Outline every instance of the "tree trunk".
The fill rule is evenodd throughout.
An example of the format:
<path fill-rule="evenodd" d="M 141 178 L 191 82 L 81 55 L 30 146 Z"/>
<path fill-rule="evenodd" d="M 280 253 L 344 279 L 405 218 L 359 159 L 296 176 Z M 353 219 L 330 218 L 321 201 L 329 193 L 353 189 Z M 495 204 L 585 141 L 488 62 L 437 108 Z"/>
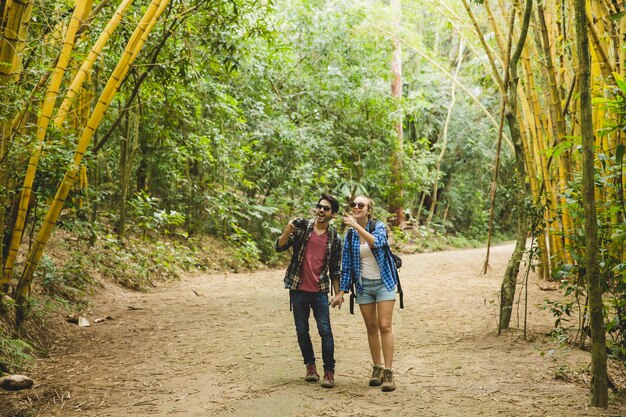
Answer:
<path fill-rule="evenodd" d="M 428 227 L 433 218 L 438 197 L 437 195 L 438 189 L 440 170 L 441 164 L 445 155 L 448 139 L 448 129 L 456 99 L 456 82 L 452 82 L 450 103 L 443 129 L 442 136 L 441 150 L 435 165 L 434 172 L 434 179 L 432 195 L 432 202 L 430 208 L 428 217 L 425 225 Z M 454 76 L 455 80 L 458 78 L 463 59 L 464 47 L 464 40 L 460 37 L 458 48 L 457 64 Z"/>
<path fill-rule="evenodd" d="M 498 335 L 503 330 L 509 328 L 516 289 L 517 279 L 519 272 L 521 262 L 526 245 L 527 227 L 526 213 L 522 210 L 518 210 L 517 221 L 516 245 L 513 253 L 509 261 L 501 284 L 500 305 L 500 313 L 498 329 Z M 524 190 L 521 186 L 519 191 Z M 518 208 L 521 203 L 517 202 Z"/>
<path fill-rule="evenodd" d="M 391 224 L 396 225 L 401 224 L 404 219 L 403 208 L 403 181 L 402 174 L 403 170 L 402 166 L 403 154 L 403 115 L 400 113 L 394 123 L 394 128 L 396 132 L 396 138 L 393 142 L 393 150 L 391 156 L 391 164 L 392 186 L 390 200 L 390 210 L 395 216 Z M 399 102 L 402 97 L 402 49 L 400 41 L 398 37 L 399 35 L 401 16 L 401 0 L 391 0 L 391 6 L 394 23 L 394 39 L 393 37 L 394 49 L 391 67 L 393 76 L 391 90 L 392 97 Z"/>
<path fill-rule="evenodd" d="M 524 152 L 520 128 L 517 118 L 517 86 L 519 78 L 517 72 L 517 67 L 527 36 L 533 1 L 527 0 L 524 12 L 519 38 L 514 52 L 511 57 L 508 67 L 510 73 L 508 91 L 508 103 L 507 120 L 515 152 L 515 173 L 519 184 L 517 193 L 518 197 L 516 207 L 518 214 L 517 241 L 516 247 L 508 265 L 507 269 L 503 278 L 500 311 L 499 332 L 509 327 L 519 267 L 525 247 L 528 226 L 524 203 L 526 193 L 525 180 L 526 176 Z M 509 36 L 513 36 L 511 30 Z"/>
<path fill-rule="evenodd" d="M 583 198 L 585 233 L 585 260 L 587 269 L 586 276 L 589 289 L 589 301 L 591 336 L 591 406 L 607 408 L 608 404 L 606 339 L 604 320 L 601 281 L 598 260 L 598 244 L 594 178 L 594 143 L 591 95 L 591 76 L 589 43 L 587 29 L 586 0 L 575 0 L 576 38 L 578 53 L 580 80 L 579 84 L 580 100 L 580 117 L 583 153 Z"/>
<path fill-rule="evenodd" d="M 126 204 L 128 184 L 128 174 L 129 170 L 127 168 L 129 144 L 132 127 L 130 111 L 126 111 L 126 128 L 125 134 L 121 136 L 120 140 L 119 173 L 119 186 L 120 192 L 118 208 L 118 213 L 117 236 L 120 241 L 123 241 L 125 237 L 126 221 Z"/>

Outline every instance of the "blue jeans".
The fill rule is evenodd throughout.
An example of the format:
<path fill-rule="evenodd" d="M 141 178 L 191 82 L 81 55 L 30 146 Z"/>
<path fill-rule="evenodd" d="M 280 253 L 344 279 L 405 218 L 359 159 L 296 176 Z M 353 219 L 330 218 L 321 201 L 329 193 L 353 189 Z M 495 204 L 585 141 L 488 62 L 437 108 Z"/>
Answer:
<path fill-rule="evenodd" d="M 334 371 L 335 364 L 334 355 L 334 341 L 330 321 L 328 294 L 319 292 L 308 292 L 296 290 L 290 290 L 290 295 L 297 335 L 298 342 L 305 364 L 315 364 L 315 356 L 309 332 L 309 323 L 310 311 L 312 310 L 316 323 L 322 346 L 322 356 L 324 367 L 324 371 Z"/>

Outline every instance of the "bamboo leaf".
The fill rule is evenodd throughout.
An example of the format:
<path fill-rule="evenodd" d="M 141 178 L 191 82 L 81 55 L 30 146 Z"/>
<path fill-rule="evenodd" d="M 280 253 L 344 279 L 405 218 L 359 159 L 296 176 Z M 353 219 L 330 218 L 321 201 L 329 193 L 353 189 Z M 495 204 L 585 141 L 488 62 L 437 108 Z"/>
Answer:
<path fill-rule="evenodd" d="M 609 16 L 609 19 L 613 21 L 617 21 L 619 20 L 626 15 L 626 11 L 622 11 L 615 14 Z"/>
<path fill-rule="evenodd" d="M 573 145 L 575 141 L 564 141 L 551 148 L 546 149 L 544 152 L 548 157 L 557 158 L 565 151 L 570 149 Z"/>
<path fill-rule="evenodd" d="M 626 94 L 626 81 L 622 75 L 618 73 L 613 73 L 616 83 L 622 92 Z"/>
<path fill-rule="evenodd" d="M 624 144 L 619 144 L 616 149 L 616 154 L 615 156 L 617 164 L 621 165 L 623 162 L 623 155 L 624 157 L 625 148 Z"/>

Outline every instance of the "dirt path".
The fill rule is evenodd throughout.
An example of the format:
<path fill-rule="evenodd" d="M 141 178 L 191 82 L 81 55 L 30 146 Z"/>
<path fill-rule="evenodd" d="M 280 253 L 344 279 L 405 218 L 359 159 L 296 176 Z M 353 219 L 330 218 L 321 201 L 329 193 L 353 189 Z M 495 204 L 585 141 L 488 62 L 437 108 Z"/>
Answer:
<path fill-rule="evenodd" d="M 588 353 L 562 348 L 549 355 L 540 355 L 556 347 L 542 335 L 549 331 L 552 317 L 536 307 L 545 298 L 559 296 L 556 292 L 541 292 L 533 281 L 530 286 L 530 342 L 522 340 L 519 330 L 496 337 L 495 304 L 502 272 L 513 247 L 508 245 L 491 249 L 492 268 L 487 276 L 480 274 L 485 249 L 466 250 L 404 256 L 402 272 L 406 309 L 396 308 L 394 319 L 396 342 L 395 370 L 398 388 L 392 394 L 367 386 L 371 366 L 363 323 L 358 311 L 352 317 L 347 308 L 332 311 L 331 317 L 335 339 L 337 364 L 336 389 L 328 390 L 303 381 L 304 368 L 297 345 L 292 317 L 289 311 L 287 291 L 282 288 L 283 270 L 232 275 L 194 275 L 146 294 L 109 289 L 89 319 L 110 315 L 115 319 L 86 328 L 72 327 L 69 339 L 60 341 L 47 359 L 40 361 L 35 370 L 38 385 L 31 391 L 0 394 L 0 402 L 9 396 L 26 401 L 47 398 L 47 405 L 36 416 L 440 416 L 626 416 L 626 406 L 613 404 L 609 410 L 587 409 L 588 389 L 582 380 L 568 381 L 567 376 L 588 366 Z M 312 338 L 319 357 L 319 338 L 315 333 Z"/>

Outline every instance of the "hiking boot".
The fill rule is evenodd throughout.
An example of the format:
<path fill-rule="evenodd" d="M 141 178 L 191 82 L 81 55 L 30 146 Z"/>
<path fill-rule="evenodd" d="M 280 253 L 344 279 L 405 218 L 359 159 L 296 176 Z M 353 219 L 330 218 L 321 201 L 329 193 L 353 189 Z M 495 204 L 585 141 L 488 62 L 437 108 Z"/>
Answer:
<path fill-rule="evenodd" d="M 321 384 L 322 387 L 327 388 L 332 388 L 335 386 L 334 375 L 334 371 L 325 371 L 323 380 Z"/>
<path fill-rule="evenodd" d="M 372 375 L 369 381 L 369 385 L 372 386 L 380 386 L 383 382 L 383 374 L 384 368 L 381 366 L 377 365 L 373 365 L 373 368 Z"/>
<path fill-rule="evenodd" d="M 389 392 L 395 390 L 395 385 L 393 377 L 393 371 L 390 369 L 384 369 L 383 374 L 383 379 L 382 386 L 381 388 L 383 392 Z"/>
<path fill-rule="evenodd" d="M 320 377 L 316 370 L 316 365 L 314 364 L 306 364 L 306 374 L 305 378 L 304 378 L 306 382 L 318 382 Z"/>

